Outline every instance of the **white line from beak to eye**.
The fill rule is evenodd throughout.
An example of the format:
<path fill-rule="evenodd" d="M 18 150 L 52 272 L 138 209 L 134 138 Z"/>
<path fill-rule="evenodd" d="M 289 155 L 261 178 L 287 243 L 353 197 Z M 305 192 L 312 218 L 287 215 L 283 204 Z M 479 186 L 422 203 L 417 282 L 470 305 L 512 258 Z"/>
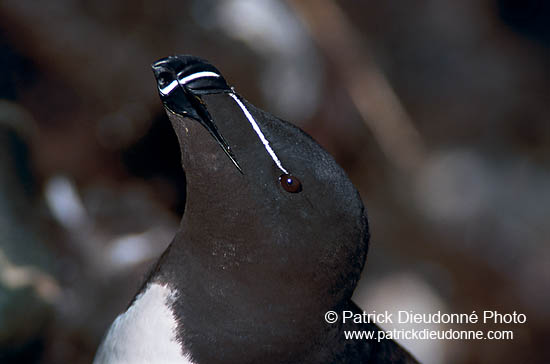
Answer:
<path fill-rule="evenodd" d="M 216 78 L 220 77 L 220 75 L 214 72 L 208 71 L 202 71 L 200 72 L 194 73 L 184 77 L 180 79 L 179 80 L 180 85 L 184 85 L 196 79 L 206 77 L 216 77 Z"/>
<path fill-rule="evenodd" d="M 255 120 L 248 110 L 238 97 L 233 93 L 228 93 L 235 101 L 241 109 L 252 126 L 254 130 L 260 139 L 265 148 L 277 166 L 283 173 L 288 174 L 288 172 L 282 165 L 280 161 L 271 147 L 268 140 L 266 139 Z"/>
<path fill-rule="evenodd" d="M 159 86 L 159 91 L 164 95 L 166 96 L 169 95 L 172 90 L 178 86 L 178 82 L 179 81 L 175 80 L 170 83 L 170 84 L 163 88 L 160 88 Z"/>

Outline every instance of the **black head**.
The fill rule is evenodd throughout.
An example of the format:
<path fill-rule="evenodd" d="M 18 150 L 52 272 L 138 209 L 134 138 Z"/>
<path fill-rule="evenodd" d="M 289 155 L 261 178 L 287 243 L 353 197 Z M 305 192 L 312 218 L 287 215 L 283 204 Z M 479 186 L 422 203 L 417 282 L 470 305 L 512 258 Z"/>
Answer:
<path fill-rule="evenodd" d="M 255 335 L 256 330 L 266 329 L 282 340 L 288 340 L 286 348 L 290 350 L 294 328 L 323 324 L 320 314 L 349 301 L 364 264 L 368 242 L 368 229 L 365 210 L 358 193 L 344 172 L 329 154 L 300 129 L 251 105 L 230 88 L 214 67 L 196 57 L 176 56 L 161 60 L 153 66 L 163 101 L 179 139 L 187 182 L 187 200 L 181 228 L 171 247 L 161 260 L 158 275 L 180 282 L 182 292 L 202 292 L 203 300 L 181 298 L 181 310 L 185 313 L 193 312 L 192 317 L 205 317 L 213 310 L 218 311 L 215 335 L 225 332 Z M 194 331 L 193 327 L 204 327 L 204 322 L 194 320 L 187 313 L 186 332 Z M 182 85 L 181 79 L 200 72 L 212 72 L 220 75 L 199 77 Z M 230 151 L 235 164 L 231 163 L 220 149 L 219 144 Z M 267 323 L 263 318 L 266 314 L 274 318 Z M 186 272 L 176 277 L 174 272 Z M 167 89 L 176 79 L 178 83 Z"/>

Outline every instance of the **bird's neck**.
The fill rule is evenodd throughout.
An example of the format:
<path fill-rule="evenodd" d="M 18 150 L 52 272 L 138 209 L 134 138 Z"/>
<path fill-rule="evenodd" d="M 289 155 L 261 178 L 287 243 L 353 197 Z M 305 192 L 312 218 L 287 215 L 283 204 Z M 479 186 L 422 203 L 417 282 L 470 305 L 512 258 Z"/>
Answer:
<path fill-rule="evenodd" d="M 175 282 L 173 287 L 178 298 L 173 306 L 174 313 L 179 318 L 178 335 L 185 347 L 192 348 L 192 356 L 199 362 L 215 363 L 221 358 L 226 358 L 228 362 L 241 362 L 243 358 L 257 358 L 249 362 L 265 362 L 266 357 L 276 358 L 275 362 L 293 362 L 290 353 L 304 353 L 301 345 L 306 337 L 321 343 L 326 336 L 326 331 L 332 329 L 323 321 L 324 313 L 333 307 L 326 307 L 307 292 L 299 277 L 282 277 L 265 267 L 267 262 L 248 262 L 244 259 L 223 259 L 240 253 L 235 244 L 229 241 L 208 241 L 193 234 L 181 232 L 161 259 L 158 270 L 152 280 L 163 282 Z"/>
<path fill-rule="evenodd" d="M 265 214 L 259 213 L 264 196 L 250 196 L 254 192 L 244 184 L 237 169 L 228 161 L 226 156 L 198 122 L 182 118 L 171 118 L 182 148 L 182 163 L 186 171 L 187 195 L 185 211 L 178 234 L 159 262 L 151 281 L 172 282 L 178 298 L 173 306 L 176 316 L 180 318 L 178 332 L 185 347 L 192 348 L 196 362 L 217 363 L 222 358 L 227 362 L 301 362 L 296 355 L 308 355 L 301 345 L 306 338 L 316 343 L 314 350 L 323 350 L 324 342 L 339 328 L 326 325 L 324 314 L 329 310 L 338 310 L 349 302 L 350 289 L 336 291 L 343 283 L 333 277 L 343 278 L 329 272 L 331 265 L 327 264 L 320 268 L 318 251 L 311 251 L 311 240 L 305 235 L 302 242 L 290 239 L 286 227 L 272 222 Z"/>

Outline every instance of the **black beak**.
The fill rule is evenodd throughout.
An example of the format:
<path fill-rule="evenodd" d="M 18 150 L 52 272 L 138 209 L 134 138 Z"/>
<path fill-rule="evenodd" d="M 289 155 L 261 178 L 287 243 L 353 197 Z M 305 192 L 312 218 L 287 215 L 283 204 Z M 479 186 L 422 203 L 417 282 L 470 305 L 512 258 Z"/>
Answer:
<path fill-rule="evenodd" d="M 167 57 L 155 62 L 152 66 L 157 82 L 160 97 L 167 109 L 176 114 L 196 120 L 206 128 L 240 172 L 243 173 L 228 143 L 219 132 L 201 97 L 203 95 L 225 93 L 231 93 L 232 91 L 219 71 L 213 66 L 200 58 L 189 56 L 180 55 Z"/>

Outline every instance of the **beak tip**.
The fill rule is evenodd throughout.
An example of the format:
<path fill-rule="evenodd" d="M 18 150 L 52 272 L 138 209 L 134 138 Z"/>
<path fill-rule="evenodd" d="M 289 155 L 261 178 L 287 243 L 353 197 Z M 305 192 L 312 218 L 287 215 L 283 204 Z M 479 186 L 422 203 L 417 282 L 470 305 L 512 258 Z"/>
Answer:
<path fill-rule="evenodd" d="M 211 94 L 220 94 L 227 93 L 232 91 L 219 71 L 208 62 L 197 57 L 185 55 L 169 56 L 158 60 L 151 65 L 157 84 L 161 98 L 165 107 L 176 114 L 197 120 L 207 129 L 224 151 L 242 175 L 244 174 L 228 144 L 218 130 L 201 96 Z"/>

